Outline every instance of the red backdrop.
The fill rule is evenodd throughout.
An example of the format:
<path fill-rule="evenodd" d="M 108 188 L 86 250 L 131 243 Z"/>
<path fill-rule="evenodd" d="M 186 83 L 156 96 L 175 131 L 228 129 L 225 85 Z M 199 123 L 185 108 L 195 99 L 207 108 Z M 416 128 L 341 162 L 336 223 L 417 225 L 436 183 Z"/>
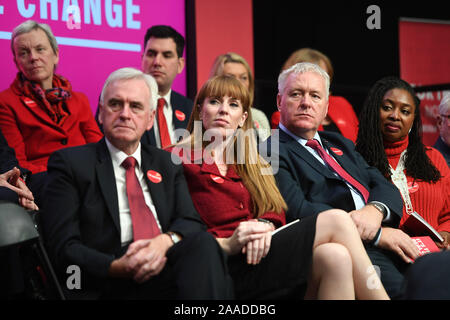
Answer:
<path fill-rule="evenodd" d="M 252 0 L 228 0 L 224 1 L 196 0 L 195 5 L 196 29 L 197 75 L 197 88 L 199 89 L 208 78 L 210 70 L 215 58 L 219 55 L 231 51 L 239 54 L 245 58 L 253 70 L 254 63 L 253 48 L 253 25 Z"/>
<path fill-rule="evenodd" d="M 416 86 L 450 83 L 450 21 L 424 21 L 408 19 L 402 19 L 399 23 L 400 77 Z M 423 140 L 426 145 L 433 145 L 438 137 L 439 133 L 436 126 L 436 116 L 438 112 L 438 107 L 443 95 L 444 91 L 436 91 L 419 93 L 418 95 L 421 100 L 421 110 L 423 126 Z"/>

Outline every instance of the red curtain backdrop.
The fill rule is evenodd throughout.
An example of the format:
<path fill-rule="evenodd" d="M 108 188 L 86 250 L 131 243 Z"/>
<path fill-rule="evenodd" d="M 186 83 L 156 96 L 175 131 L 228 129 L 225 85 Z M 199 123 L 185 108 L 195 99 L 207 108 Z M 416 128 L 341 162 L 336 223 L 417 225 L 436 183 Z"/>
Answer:
<path fill-rule="evenodd" d="M 400 19 L 399 25 L 400 77 L 416 86 L 450 83 L 450 21 L 425 21 L 409 19 Z M 438 107 L 443 95 L 444 91 L 436 91 L 419 93 L 418 95 L 421 100 L 421 110 L 423 126 L 423 140 L 426 145 L 433 145 L 438 137 L 439 133 L 436 126 L 436 116 L 438 112 Z"/>
<path fill-rule="evenodd" d="M 209 77 L 209 73 L 215 58 L 219 55 L 231 51 L 239 54 L 245 58 L 253 70 L 254 63 L 253 46 L 253 27 L 252 0 L 228 0 L 224 1 L 196 0 L 195 5 L 196 28 L 197 76 L 197 88 L 199 89 Z"/>

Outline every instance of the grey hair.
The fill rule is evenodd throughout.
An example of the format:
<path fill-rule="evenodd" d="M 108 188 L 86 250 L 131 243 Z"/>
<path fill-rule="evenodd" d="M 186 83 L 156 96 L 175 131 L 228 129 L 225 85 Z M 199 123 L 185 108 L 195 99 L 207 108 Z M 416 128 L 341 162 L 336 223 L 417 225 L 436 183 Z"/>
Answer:
<path fill-rule="evenodd" d="M 439 114 L 444 115 L 446 115 L 450 108 L 450 92 L 446 92 L 443 97 L 440 103 L 439 108 Z"/>
<path fill-rule="evenodd" d="M 146 74 L 139 70 L 134 68 L 124 67 L 126 68 L 121 68 L 116 70 L 109 75 L 104 84 L 101 94 L 100 99 L 100 103 L 104 106 L 104 97 L 106 89 L 110 84 L 116 81 L 124 80 L 141 79 L 145 82 L 149 90 L 150 94 L 150 110 L 152 111 L 156 108 L 157 102 L 158 87 L 155 79 L 150 75 Z"/>
<path fill-rule="evenodd" d="M 12 33 L 11 42 L 11 47 L 13 55 L 15 56 L 14 43 L 14 39 L 18 36 L 30 32 L 34 30 L 40 29 L 45 32 L 46 35 L 52 48 L 54 53 L 57 54 L 58 50 L 58 45 L 55 37 L 53 34 L 51 29 L 49 25 L 42 23 L 38 23 L 33 20 L 28 20 L 15 27 Z"/>
<path fill-rule="evenodd" d="M 313 72 L 319 74 L 325 81 L 326 95 L 327 99 L 329 94 L 330 79 L 328 74 L 321 68 L 317 65 L 312 63 L 304 62 L 295 64 L 289 68 L 281 72 L 278 78 L 278 90 L 281 95 L 285 89 L 286 81 L 291 73 L 297 74 L 309 72 Z"/>

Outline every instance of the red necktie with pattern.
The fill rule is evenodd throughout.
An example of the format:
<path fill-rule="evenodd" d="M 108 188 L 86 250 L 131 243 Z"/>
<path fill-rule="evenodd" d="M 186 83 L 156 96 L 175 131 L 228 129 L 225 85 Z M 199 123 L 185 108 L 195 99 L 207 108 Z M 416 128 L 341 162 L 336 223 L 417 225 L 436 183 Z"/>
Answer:
<path fill-rule="evenodd" d="M 132 157 L 128 157 L 121 164 L 126 170 L 126 187 L 130 212 L 133 226 L 133 235 L 134 241 L 141 239 L 149 239 L 157 236 L 160 232 L 155 218 L 149 207 L 146 205 L 143 192 L 140 184 L 135 172 L 136 159 Z"/>
<path fill-rule="evenodd" d="M 168 129 L 168 126 L 163 112 L 165 104 L 165 100 L 164 98 L 160 98 L 158 99 L 157 108 L 157 117 L 159 133 L 160 137 L 161 147 L 163 149 L 168 146 L 171 145 L 171 140 Z"/>
<path fill-rule="evenodd" d="M 324 161 L 326 163 L 343 179 L 359 191 L 359 192 L 363 197 L 366 204 L 369 196 L 369 193 L 367 189 L 357 181 L 342 168 L 322 147 L 317 140 L 311 139 L 307 141 L 306 145 L 314 149 Z"/>

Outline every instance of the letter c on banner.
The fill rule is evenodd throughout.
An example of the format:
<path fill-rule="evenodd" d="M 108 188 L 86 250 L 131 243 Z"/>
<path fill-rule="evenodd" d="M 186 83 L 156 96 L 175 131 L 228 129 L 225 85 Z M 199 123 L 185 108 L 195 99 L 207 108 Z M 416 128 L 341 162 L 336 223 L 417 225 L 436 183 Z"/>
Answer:
<path fill-rule="evenodd" d="M 29 4 L 28 8 L 25 8 L 25 5 L 24 0 L 18 0 L 17 3 L 17 7 L 20 14 L 25 18 L 30 18 L 34 15 L 36 8 L 37 7 L 33 4 Z"/>

